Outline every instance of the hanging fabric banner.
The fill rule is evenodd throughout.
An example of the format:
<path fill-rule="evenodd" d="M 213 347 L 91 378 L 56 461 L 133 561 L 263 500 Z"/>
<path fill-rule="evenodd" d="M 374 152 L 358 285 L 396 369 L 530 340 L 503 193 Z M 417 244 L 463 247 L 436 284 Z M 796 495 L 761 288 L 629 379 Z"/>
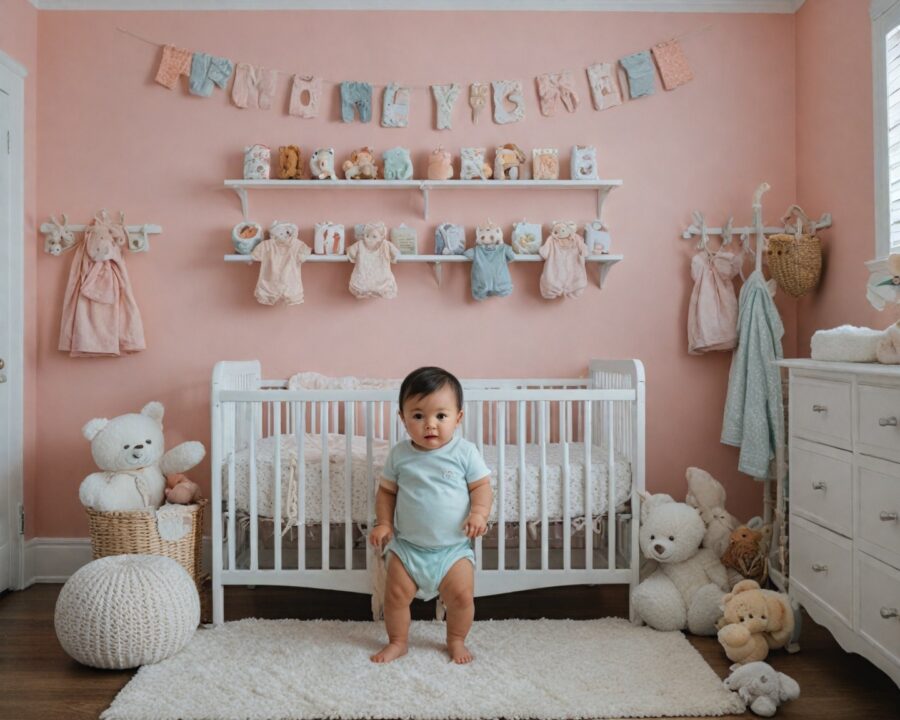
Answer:
<path fill-rule="evenodd" d="M 436 107 L 436 125 L 437 129 L 451 129 L 453 107 L 460 91 L 459 85 L 453 84 L 446 85 L 431 85 Z"/>
<path fill-rule="evenodd" d="M 566 70 L 558 73 L 548 73 L 536 77 L 541 113 L 546 116 L 552 116 L 556 114 L 558 104 L 560 101 L 567 112 L 574 112 L 578 105 L 579 99 L 574 87 L 574 78 L 570 71 Z"/>
<path fill-rule="evenodd" d="M 270 109 L 276 86 L 277 71 L 254 66 L 241 62 L 236 65 L 234 82 L 232 86 L 232 100 L 237 107 L 244 108 L 256 108 L 266 110 Z"/>
<path fill-rule="evenodd" d="M 472 120 L 473 124 L 477 124 L 479 116 L 484 108 L 488 106 L 490 89 L 486 83 L 478 82 L 473 82 L 470 86 L 469 103 L 472 113 Z"/>
<path fill-rule="evenodd" d="M 201 53 L 194 53 L 191 65 L 189 90 L 192 94 L 208 98 L 212 93 L 214 84 L 220 88 L 224 89 L 233 71 L 233 65 L 230 60 Z"/>
<path fill-rule="evenodd" d="M 192 55 L 190 51 L 182 49 L 169 45 L 164 45 L 162 55 L 156 76 L 155 81 L 171 90 L 175 88 L 180 76 L 190 74 Z"/>
<path fill-rule="evenodd" d="M 629 92 L 631 99 L 652 95 L 654 91 L 654 69 L 649 51 L 642 51 L 619 59 L 628 76 Z"/>
<path fill-rule="evenodd" d="M 410 88 L 390 82 L 384 90 L 382 109 L 382 119 L 381 123 L 382 127 L 405 128 L 408 124 L 410 93 Z"/>
<path fill-rule="evenodd" d="M 367 123 L 371 120 L 372 94 L 372 85 L 365 82 L 341 82 L 341 106 L 342 122 L 349 123 L 354 121 L 354 110 L 358 113 L 360 122 Z"/>
<path fill-rule="evenodd" d="M 317 118 L 319 111 L 319 104 L 322 92 L 322 81 L 319 77 L 294 75 L 291 91 L 289 109 L 289 114 L 306 119 Z"/>
<path fill-rule="evenodd" d="M 654 45 L 651 50 L 660 72 L 664 88 L 668 90 L 672 90 L 688 82 L 693 79 L 693 74 L 689 64 L 677 39 Z"/>
<path fill-rule="evenodd" d="M 494 119 L 497 124 L 505 124 L 522 121 L 525 116 L 524 98 L 521 81 L 492 80 L 494 109 Z M 513 109 L 508 108 L 507 103 L 512 103 Z"/>

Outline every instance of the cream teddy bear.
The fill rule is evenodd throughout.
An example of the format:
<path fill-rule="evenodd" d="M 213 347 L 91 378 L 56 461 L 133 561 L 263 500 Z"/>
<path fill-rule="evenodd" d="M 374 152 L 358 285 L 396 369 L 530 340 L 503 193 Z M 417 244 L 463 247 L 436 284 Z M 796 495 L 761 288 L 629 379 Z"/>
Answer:
<path fill-rule="evenodd" d="M 696 635 L 715 635 L 716 622 L 721 616 L 720 605 L 727 586 L 727 574 L 719 559 L 710 548 L 701 548 L 705 527 L 698 511 L 686 504 L 676 502 L 666 494 L 642 495 L 640 546 L 646 557 L 658 563 L 657 569 L 636 587 L 631 596 L 632 608 L 646 624 L 658 630 L 671 631 L 686 628 Z"/>
<path fill-rule="evenodd" d="M 84 437 L 91 442 L 91 450 L 94 460 L 101 471 L 90 474 L 81 483 L 79 496 L 83 505 L 99 511 L 127 511 L 157 508 L 163 503 L 166 485 L 165 476 L 185 472 L 198 464 L 205 455 L 204 445 L 195 441 L 183 443 L 165 453 L 162 420 L 165 410 L 160 402 L 150 402 L 138 413 L 121 415 L 112 419 L 96 418 L 86 423 L 82 430 Z"/>

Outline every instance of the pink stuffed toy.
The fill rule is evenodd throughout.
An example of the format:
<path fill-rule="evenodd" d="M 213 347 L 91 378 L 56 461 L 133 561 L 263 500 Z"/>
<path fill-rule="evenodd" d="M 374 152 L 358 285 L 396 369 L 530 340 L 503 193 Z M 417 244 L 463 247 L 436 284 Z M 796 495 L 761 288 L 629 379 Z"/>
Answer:
<path fill-rule="evenodd" d="M 166 483 L 165 494 L 166 502 L 170 504 L 181 504 L 185 505 L 194 503 L 201 499 L 201 494 L 199 486 L 184 475 L 180 473 L 175 473 L 166 476 Z"/>

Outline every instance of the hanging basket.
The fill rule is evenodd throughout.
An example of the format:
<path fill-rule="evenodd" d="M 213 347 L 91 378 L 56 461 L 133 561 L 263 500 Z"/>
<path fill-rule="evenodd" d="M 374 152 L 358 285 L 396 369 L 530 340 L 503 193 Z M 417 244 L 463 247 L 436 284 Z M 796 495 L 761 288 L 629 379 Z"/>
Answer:
<path fill-rule="evenodd" d="M 821 277 L 822 260 L 821 243 L 815 232 L 815 226 L 799 206 L 792 206 L 786 217 L 786 232 L 770 235 L 768 239 L 767 261 L 772 276 L 783 290 L 793 297 L 798 298 L 804 295 L 817 286 Z M 790 220 L 795 223 L 792 229 Z"/>

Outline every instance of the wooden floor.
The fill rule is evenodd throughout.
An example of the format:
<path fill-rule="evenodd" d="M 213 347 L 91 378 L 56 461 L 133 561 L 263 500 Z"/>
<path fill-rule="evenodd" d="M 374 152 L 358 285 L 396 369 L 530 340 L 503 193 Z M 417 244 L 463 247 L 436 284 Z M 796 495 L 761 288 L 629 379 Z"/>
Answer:
<path fill-rule="evenodd" d="M 65 655 L 54 636 L 53 612 L 60 585 L 36 585 L 22 592 L 0 595 L 0 720 L 78 720 L 98 717 L 132 676 L 133 671 L 102 671 L 83 667 Z M 856 720 L 900 720 L 900 691 L 889 678 L 861 657 L 844 653 L 826 631 L 805 617 L 800 652 L 794 655 L 779 653 L 770 655 L 769 662 L 778 670 L 790 675 L 801 684 L 801 698 L 778 709 L 779 718 L 830 720 L 847 717 Z M 582 619 L 627 615 L 624 588 L 600 586 L 552 589 L 476 599 L 476 619 L 537 618 L 541 617 Z M 226 593 L 226 615 L 229 620 L 247 617 L 279 617 L 370 620 L 368 597 L 347 593 L 286 588 L 230 588 Z M 691 642 L 720 676 L 727 677 L 729 662 L 714 638 L 691 638 Z M 424 619 L 432 617 L 433 605 L 415 602 L 414 617 Z M 742 718 L 756 717 L 748 712 Z"/>

